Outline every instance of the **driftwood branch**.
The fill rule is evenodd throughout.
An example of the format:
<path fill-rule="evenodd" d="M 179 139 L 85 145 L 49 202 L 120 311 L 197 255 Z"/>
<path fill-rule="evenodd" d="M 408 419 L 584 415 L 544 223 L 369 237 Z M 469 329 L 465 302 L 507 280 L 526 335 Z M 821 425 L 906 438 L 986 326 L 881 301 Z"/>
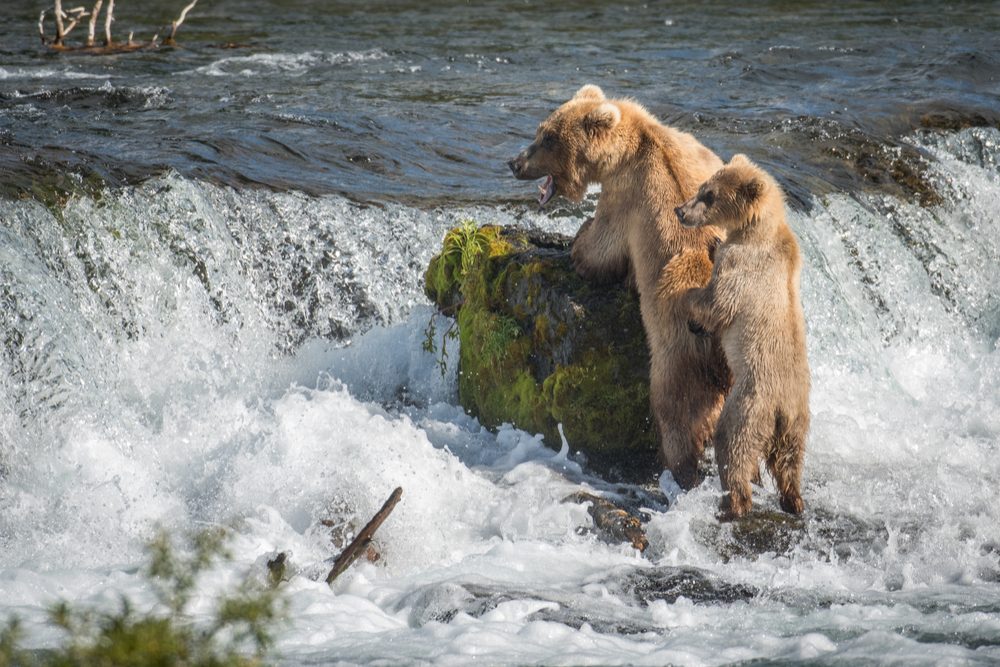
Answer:
<path fill-rule="evenodd" d="M 68 10 L 68 12 L 64 14 L 64 18 L 68 18 L 71 22 L 63 28 L 62 35 L 63 41 L 82 19 L 88 16 L 85 8 L 81 6 Z"/>
<path fill-rule="evenodd" d="M 193 0 L 188 5 L 184 7 L 178 19 L 172 22 L 171 29 L 169 36 L 164 40 L 164 44 L 171 45 L 175 43 L 175 37 L 177 30 L 183 23 L 189 11 L 194 8 L 198 1 L 199 0 Z"/>
<path fill-rule="evenodd" d="M 385 502 L 381 508 L 337 558 L 326 578 L 326 582 L 330 584 L 338 577 L 356 560 L 366 551 L 372 540 L 373 534 L 387 518 L 401 498 L 402 492 L 401 487 L 397 487 Z"/>
<path fill-rule="evenodd" d="M 90 18 L 88 25 L 88 34 L 86 44 L 89 47 L 94 46 L 95 38 L 96 24 L 103 4 L 103 0 L 96 0 L 96 1 L 91 11 Z"/>
<path fill-rule="evenodd" d="M 106 48 L 111 48 L 113 44 L 111 29 L 112 24 L 114 20 L 113 16 L 114 10 L 115 0 L 110 0 L 106 11 L 104 28 L 105 34 L 105 38 L 104 43 Z"/>
<path fill-rule="evenodd" d="M 627 542 L 640 552 L 644 552 L 648 545 L 648 540 L 642 527 L 640 520 L 625 509 L 606 499 L 587 492 L 579 492 L 566 497 L 563 502 L 590 503 L 588 511 L 592 518 L 597 529 L 606 540 L 613 542 Z"/>
<path fill-rule="evenodd" d="M 62 10 L 62 0 L 55 0 L 52 9 L 56 30 L 56 34 L 51 46 L 55 48 L 63 47 L 65 39 L 81 20 L 89 15 L 84 6 L 78 7 L 66 11 Z M 40 13 L 38 25 L 39 33 L 42 42 L 46 43 L 44 28 L 45 17 L 50 10 L 46 9 Z"/>
<path fill-rule="evenodd" d="M 55 44 L 61 45 L 65 34 L 64 27 L 62 5 L 61 0 L 54 0 L 54 11 L 56 30 Z"/>

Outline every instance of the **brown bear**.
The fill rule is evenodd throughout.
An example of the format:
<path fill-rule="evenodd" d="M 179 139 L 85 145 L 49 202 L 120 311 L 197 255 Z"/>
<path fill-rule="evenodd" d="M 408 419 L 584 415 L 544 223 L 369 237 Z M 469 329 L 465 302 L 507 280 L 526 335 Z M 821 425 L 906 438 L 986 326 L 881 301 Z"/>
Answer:
<path fill-rule="evenodd" d="M 677 300 L 688 288 L 704 286 L 710 280 L 712 264 L 710 253 L 721 238 L 721 232 L 710 227 L 684 229 L 678 223 L 674 208 L 694 194 L 701 183 L 723 165 L 720 159 L 692 136 L 661 124 L 639 104 L 628 100 L 608 100 L 599 87 L 587 84 L 539 125 L 534 142 L 507 164 L 518 179 L 545 179 L 538 202 L 543 206 L 557 194 L 579 202 L 590 183 L 600 183 L 601 191 L 594 216 L 581 226 L 572 244 L 571 257 L 578 274 L 590 280 L 615 281 L 628 276 L 638 290 L 642 318 L 650 353 L 650 406 L 660 435 L 662 460 L 681 487 L 690 488 L 699 482 L 698 464 L 718 418 L 732 378 L 717 338 L 689 332 L 686 312 L 677 308 Z M 669 280 L 664 280 L 664 268 L 672 259 L 676 261 Z"/>
<path fill-rule="evenodd" d="M 681 300 L 699 326 L 719 335 L 734 376 L 733 388 L 725 402 L 713 439 L 723 490 L 729 492 L 722 509 L 733 517 L 743 516 L 751 509 L 751 482 L 758 478 L 761 459 L 776 482 L 783 511 L 800 514 L 804 507 L 800 492 L 801 471 L 810 419 L 809 403 L 810 377 L 806 348 L 804 318 L 799 294 L 800 254 L 796 239 L 786 222 L 783 191 L 772 177 L 741 154 L 736 156 L 699 188 L 698 194 L 676 210 L 682 225 L 698 229 L 710 224 L 726 230 L 726 240 L 716 251 L 712 278 L 706 287 L 689 290 Z"/>

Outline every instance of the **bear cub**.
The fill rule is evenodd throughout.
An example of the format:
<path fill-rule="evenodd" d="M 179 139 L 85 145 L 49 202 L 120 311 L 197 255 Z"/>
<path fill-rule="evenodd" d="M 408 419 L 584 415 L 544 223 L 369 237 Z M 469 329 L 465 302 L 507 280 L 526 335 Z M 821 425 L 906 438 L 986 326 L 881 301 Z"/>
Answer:
<path fill-rule="evenodd" d="M 797 240 L 786 222 L 783 191 L 773 178 L 743 155 L 738 155 L 702 184 L 696 195 L 675 210 L 682 225 L 695 228 L 710 224 L 726 230 L 727 238 L 717 250 L 711 279 L 705 287 L 688 290 L 681 299 L 694 324 L 719 336 L 733 375 L 733 387 L 725 401 L 713 439 L 723 490 L 728 492 L 721 509 L 731 517 L 743 516 L 751 510 L 751 482 L 759 479 L 761 459 L 776 482 L 783 511 L 800 514 L 805 508 L 799 490 L 810 415 L 809 406 L 810 375 L 806 349 L 804 318 L 799 294 L 800 256 Z"/>

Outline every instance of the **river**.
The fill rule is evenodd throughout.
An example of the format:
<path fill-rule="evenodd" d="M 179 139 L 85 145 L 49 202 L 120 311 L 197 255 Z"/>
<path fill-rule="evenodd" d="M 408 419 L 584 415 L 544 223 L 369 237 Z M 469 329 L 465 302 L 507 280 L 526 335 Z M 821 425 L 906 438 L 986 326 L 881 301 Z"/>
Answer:
<path fill-rule="evenodd" d="M 289 621 L 280 633 L 273 659 L 284 664 L 836 664 L 996 664 L 1000 659 L 1000 112 L 1000 5 L 993 3 L 766 2 L 752 3 L 322 2 L 318 0 L 202 0 L 178 33 L 179 47 L 112 56 L 47 53 L 37 42 L 38 7 L 20 1 L 0 26 L 0 479 L 0 615 L 23 618 L 28 647 L 56 646 L 62 636 L 47 623 L 46 609 L 59 599 L 114 610 L 122 594 L 146 610 L 156 598 L 140 571 L 155 526 L 182 533 L 218 524 L 231 529 L 233 558 L 198 590 L 195 620 L 208 618 L 216 583 L 236 581 L 280 551 L 290 552 Z M 537 212 L 533 185 L 512 179 L 504 163 L 529 141 L 537 123 L 585 82 L 640 101 L 665 122 L 694 134 L 725 158 L 743 151 L 774 173 L 789 194 L 790 220 L 804 254 L 802 286 L 814 387 L 801 520 L 774 519 L 763 544 L 755 522 L 718 523 L 718 478 L 649 513 L 646 556 L 595 537 L 585 507 L 560 501 L 581 488 L 622 491 L 514 426 L 485 430 L 457 405 L 455 353 L 443 371 L 422 344 L 434 313 L 422 290 L 422 273 L 447 230 L 464 219 L 574 233 L 598 197 Z M 397 485 L 404 498 L 376 536 L 382 560 L 357 565 L 330 588 L 321 580 L 335 549 L 324 520 L 367 520 Z M 147 38 L 177 15 L 181 1 L 120 1 L 115 34 Z M 770 482 L 759 492 L 762 509 L 775 504 Z M 655 482 L 631 490 L 660 498 Z"/>

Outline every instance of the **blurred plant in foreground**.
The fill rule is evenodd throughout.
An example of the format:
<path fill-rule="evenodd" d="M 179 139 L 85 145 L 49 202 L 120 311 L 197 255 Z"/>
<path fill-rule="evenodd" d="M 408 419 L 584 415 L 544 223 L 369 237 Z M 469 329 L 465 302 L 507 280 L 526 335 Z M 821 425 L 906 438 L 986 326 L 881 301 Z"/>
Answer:
<path fill-rule="evenodd" d="M 137 613 L 128 599 L 123 597 L 120 611 L 112 613 L 73 608 L 66 602 L 57 603 L 49 612 L 50 622 L 68 633 L 66 644 L 54 650 L 26 651 L 18 647 L 24 633 L 17 618 L 10 619 L 0 630 L 0 667 L 132 667 L 245 667 L 261 665 L 273 642 L 272 629 L 284 618 L 285 604 L 276 590 L 251 579 L 219 597 L 214 619 L 209 625 L 195 624 L 187 611 L 200 576 L 218 561 L 231 558 L 225 549 L 226 535 L 222 529 L 209 529 L 190 536 L 186 550 L 177 550 L 166 532 L 160 531 L 148 546 L 150 561 L 146 572 L 154 587 L 161 606 L 147 613 Z"/>

